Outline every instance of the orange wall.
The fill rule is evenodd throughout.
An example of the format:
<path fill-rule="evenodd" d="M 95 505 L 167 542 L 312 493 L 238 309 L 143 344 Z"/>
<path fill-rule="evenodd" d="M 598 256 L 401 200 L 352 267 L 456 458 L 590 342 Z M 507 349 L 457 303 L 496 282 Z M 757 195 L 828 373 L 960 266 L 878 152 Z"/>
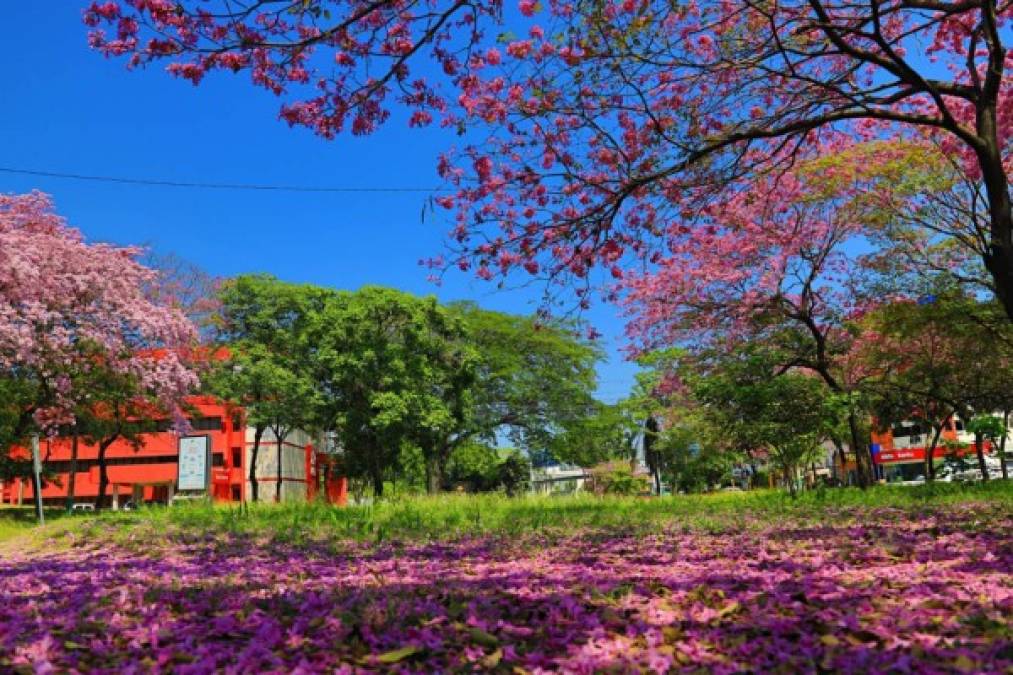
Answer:
<path fill-rule="evenodd" d="M 145 433 L 141 437 L 143 443 L 137 448 L 122 439 L 113 442 L 106 451 L 107 469 L 110 486 L 107 496 L 112 494 L 112 483 L 124 484 L 119 493 L 129 495 L 130 487 L 126 484 L 176 481 L 179 434 L 174 431 Z M 243 486 L 243 458 L 245 454 L 245 430 L 242 419 L 238 428 L 234 428 L 232 416 L 236 409 L 216 402 L 213 398 L 201 396 L 188 399 L 187 404 L 196 410 L 191 414 L 196 418 L 221 418 L 221 430 L 192 430 L 187 435 L 206 435 L 210 437 L 214 468 L 228 469 L 228 484 L 215 486 L 215 497 L 230 498 L 232 485 Z M 42 495 L 44 499 L 57 499 L 66 497 L 70 468 L 62 468 L 71 460 L 73 442 L 67 436 L 40 440 L 40 454 L 46 468 L 55 473 L 55 478 L 43 486 Z M 85 443 L 82 438 L 78 444 L 78 466 L 84 469 L 75 473 L 75 499 L 89 500 L 97 497 L 99 488 L 98 445 Z M 4 490 L 7 502 L 16 500 L 16 483 Z M 23 496 L 26 501 L 34 496 L 31 481 L 25 481 Z M 239 464 L 233 465 L 233 448 L 239 448 Z M 27 456 L 28 450 L 21 448 L 17 454 Z M 118 460 L 125 460 L 131 464 L 118 464 Z M 149 463 L 135 463 L 147 459 Z M 164 458 L 164 462 L 150 461 Z"/>
<path fill-rule="evenodd" d="M 221 501 L 243 500 L 248 469 L 244 464 L 246 455 L 246 427 L 240 409 L 222 404 L 211 397 L 201 396 L 188 399 L 192 417 L 198 419 L 221 418 L 221 428 L 210 430 L 194 429 L 185 435 L 208 435 L 213 453 L 211 497 Z M 180 435 L 175 430 L 142 434 L 143 443 L 136 449 L 125 440 L 116 440 L 106 451 L 108 484 L 107 497 L 113 495 L 113 484 L 117 484 L 121 501 L 130 498 L 133 484 L 174 482 L 177 477 L 178 444 Z M 40 453 L 46 470 L 53 478 L 43 486 L 42 495 L 45 500 L 58 501 L 66 498 L 69 481 L 69 463 L 72 452 L 71 438 L 59 437 L 40 441 Z M 93 501 L 98 495 L 99 487 L 98 446 L 79 440 L 77 458 L 79 470 L 75 474 L 75 501 Z M 0 498 L 0 503 L 17 503 L 19 492 L 26 503 L 33 498 L 32 480 L 17 480 L 4 483 Z M 307 499 L 315 497 L 319 462 L 326 460 L 307 444 L 303 481 L 307 481 Z M 343 504 L 347 498 L 347 481 L 336 477 L 326 487 L 323 495 L 334 503 Z M 27 458 L 30 453 L 26 448 L 14 448 L 14 453 Z M 156 490 L 150 486 L 144 489 L 146 499 L 152 499 Z M 272 477 L 263 477 L 262 481 L 271 481 Z"/>

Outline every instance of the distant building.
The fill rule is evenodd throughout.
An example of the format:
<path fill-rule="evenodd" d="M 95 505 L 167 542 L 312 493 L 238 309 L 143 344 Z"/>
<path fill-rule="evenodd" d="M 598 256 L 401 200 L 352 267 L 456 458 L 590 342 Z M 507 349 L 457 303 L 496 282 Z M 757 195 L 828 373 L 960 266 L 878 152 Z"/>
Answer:
<path fill-rule="evenodd" d="M 888 481 L 899 481 L 923 479 L 926 454 L 932 443 L 933 429 L 915 422 L 904 421 L 886 430 L 872 433 L 873 455 L 879 477 Z M 974 454 L 974 434 L 966 430 L 963 420 L 954 414 L 946 423 L 932 455 L 933 461 L 937 463 L 948 457 L 962 457 Z M 985 439 L 983 446 L 985 454 L 991 454 L 993 450 L 991 443 Z"/>
<path fill-rule="evenodd" d="M 138 449 L 122 439 L 111 444 L 106 453 L 109 484 L 106 498 L 119 507 L 127 501 L 166 503 L 175 498 L 208 494 L 214 501 L 239 502 L 251 500 L 252 488 L 248 479 L 253 447 L 254 431 L 247 426 L 242 409 L 223 404 L 208 396 L 194 396 L 186 402 L 196 413 L 190 420 L 191 430 L 182 435 L 171 428 L 168 420 L 156 422 L 154 430 L 141 436 L 142 442 Z M 347 496 L 347 482 L 343 477 L 330 475 L 327 469 L 330 463 L 324 440 L 295 430 L 282 444 L 280 467 L 278 460 L 278 444 L 270 432 L 266 432 L 260 443 L 256 471 L 260 501 L 274 501 L 279 480 L 282 501 L 313 500 L 321 490 L 329 501 L 343 504 Z M 41 493 L 46 505 L 62 505 L 66 502 L 72 465 L 72 440 L 68 436 L 40 440 L 40 452 L 47 477 Z M 95 503 L 99 493 L 98 447 L 81 439 L 78 444 L 74 488 L 74 503 Z M 180 483 L 180 453 L 182 446 L 210 449 L 210 466 L 201 466 L 204 489 L 186 490 L 187 482 Z M 30 502 L 34 497 L 31 479 L 17 479 L 0 484 L 0 503 L 17 504 Z M 27 456 L 26 449 L 16 448 L 14 452 Z"/>
<path fill-rule="evenodd" d="M 556 464 L 533 469 L 531 479 L 531 491 L 537 494 L 570 494 L 583 491 L 589 476 L 586 470 L 578 466 L 562 464 Z"/>

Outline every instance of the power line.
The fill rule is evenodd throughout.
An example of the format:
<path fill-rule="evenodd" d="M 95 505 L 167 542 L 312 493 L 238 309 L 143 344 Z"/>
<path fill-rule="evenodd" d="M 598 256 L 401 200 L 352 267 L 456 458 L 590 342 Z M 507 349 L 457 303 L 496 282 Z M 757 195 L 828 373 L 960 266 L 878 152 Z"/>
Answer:
<path fill-rule="evenodd" d="M 233 190 L 266 191 L 316 193 L 424 193 L 431 194 L 441 191 L 436 188 L 387 187 L 320 187 L 285 185 L 235 183 L 222 183 L 187 181 L 180 181 L 81 174 L 6 167 L 0 167 L 0 172 L 4 173 L 84 181 L 137 185 L 186 188 Z"/>

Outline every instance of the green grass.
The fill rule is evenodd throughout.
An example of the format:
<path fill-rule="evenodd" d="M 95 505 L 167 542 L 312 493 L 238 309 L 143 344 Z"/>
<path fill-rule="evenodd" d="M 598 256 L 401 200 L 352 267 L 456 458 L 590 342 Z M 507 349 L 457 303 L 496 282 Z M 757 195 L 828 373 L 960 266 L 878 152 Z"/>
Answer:
<path fill-rule="evenodd" d="M 0 544 L 15 538 L 34 535 L 38 529 L 34 507 L 18 507 L 0 506 Z M 48 508 L 44 510 L 48 531 L 54 530 L 53 526 L 67 516 L 65 510 Z"/>
<path fill-rule="evenodd" d="M 874 515 L 875 510 L 894 509 L 916 512 L 970 502 L 985 502 L 1008 516 L 1013 514 L 1013 481 L 991 481 L 985 484 L 942 484 L 912 487 L 881 486 L 865 491 L 851 488 L 810 491 L 793 500 L 781 492 L 765 490 L 656 498 L 575 496 L 508 498 L 498 494 L 399 498 L 367 505 L 336 508 L 322 503 L 256 504 L 246 507 L 200 503 L 163 508 L 153 507 L 137 511 L 65 516 L 54 510 L 46 527 L 36 530 L 31 509 L 0 509 L 0 542 L 22 536 L 51 541 L 69 532 L 117 536 L 148 535 L 199 536 L 210 533 L 227 533 L 296 542 L 321 539 L 378 542 L 390 540 L 445 540 L 481 535 L 515 537 L 531 533 L 566 534 L 582 528 L 633 533 L 655 531 L 662 527 L 717 532 L 764 526 L 782 521 L 813 525 Z"/>

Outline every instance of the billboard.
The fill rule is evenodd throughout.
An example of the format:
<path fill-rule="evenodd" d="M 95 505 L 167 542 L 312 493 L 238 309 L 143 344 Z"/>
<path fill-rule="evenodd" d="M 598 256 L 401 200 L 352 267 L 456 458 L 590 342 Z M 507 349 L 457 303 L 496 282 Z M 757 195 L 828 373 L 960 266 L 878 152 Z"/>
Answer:
<path fill-rule="evenodd" d="M 211 461 L 210 437 L 205 435 L 199 436 L 184 436 L 179 439 L 177 490 L 206 490 L 208 486 Z"/>

